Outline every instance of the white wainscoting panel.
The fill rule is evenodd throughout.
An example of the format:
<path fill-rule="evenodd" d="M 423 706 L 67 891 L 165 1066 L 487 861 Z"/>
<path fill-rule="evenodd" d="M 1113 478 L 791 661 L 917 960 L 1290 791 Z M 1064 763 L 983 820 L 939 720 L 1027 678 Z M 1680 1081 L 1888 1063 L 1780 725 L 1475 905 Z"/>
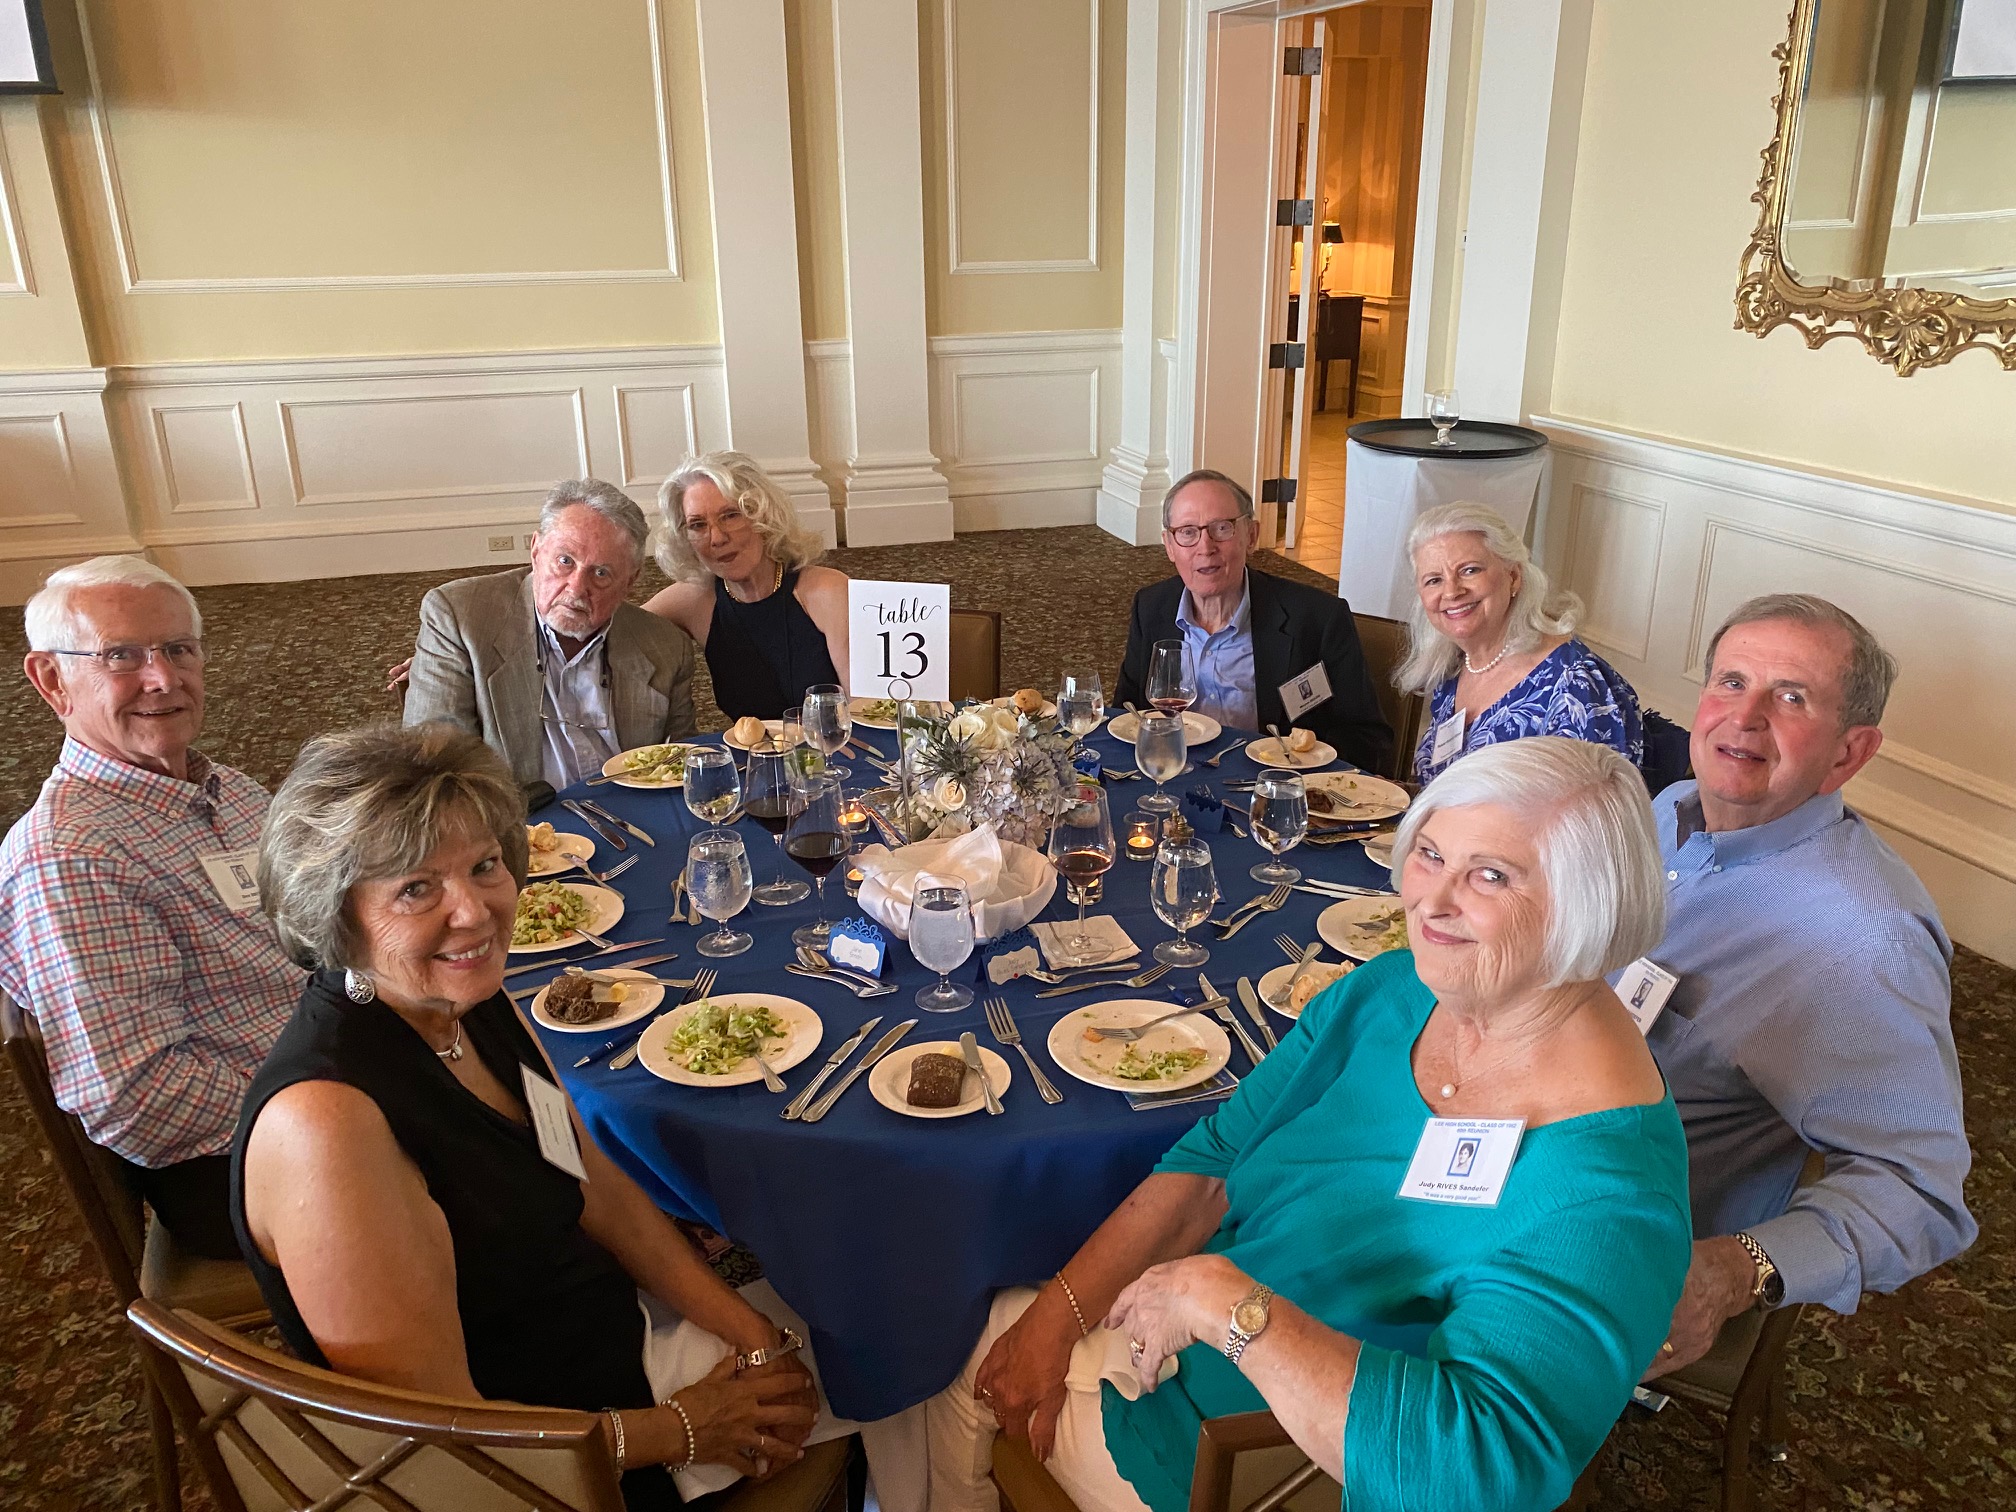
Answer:
<path fill-rule="evenodd" d="M 172 513 L 182 513 L 259 508 L 259 501 L 242 403 L 163 405 L 152 408 L 156 460 Z"/>
<path fill-rule="evenodd" d="M 1539 418 L 1554 442 L 1552 489 L 1540 530 L 1541 558 L 1589 607 L 1582 633 L 1631 678 L 1646 702 L 1691 725 L 1708 641 L 1723 618 L 1748 597 L 1769 592 L 1807 592 L 1826 597 L 1859 617 L 1898 658 L 1902 670 L 1884 719 L 1885 741 L 1877 756 L 1848 789 L 1849 798 L 1921 872 L 1957 940 L 2016 965 L 2016 698 L 2016 515 L 1569 422 Z"/>
<path fill-rule="evenodd" d="M 0 373 L 0 603 L 21 604 L 55 567 L 94 555 L 139 550 L 140 544 L 130 528 L 105 413 L 103 369 Z"/>
<path fill-rule="evenodd" d="M 303 506 L 375 505 L 396 499 L 489 497 L 538 490 L 558 477 L 590 475 L 584 394 L 578 388 L 475 395 L 427 395 L 282 401 L 278 407 L 294 503 Z"/>

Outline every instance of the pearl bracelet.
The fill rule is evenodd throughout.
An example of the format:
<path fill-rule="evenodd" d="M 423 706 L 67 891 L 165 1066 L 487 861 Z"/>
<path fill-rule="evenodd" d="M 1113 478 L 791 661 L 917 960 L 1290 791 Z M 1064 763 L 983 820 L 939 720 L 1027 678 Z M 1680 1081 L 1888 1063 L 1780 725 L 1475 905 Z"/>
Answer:
<path fill-rule="evenodd" d="M 1074 1292 L 1060 1269 L 1055 1278 L 1066 1296 L 1075 1320 L 1081 1331 L 1081 1338 L 1088 1337 L 1091 1331 L 1087 1325 Z"/>
<path fill-rule="evenodd" d="M 664 1405 L 671 1406 L 678 1414 L 684 1427 L 686 1436 L 686 1456 L 683 1462 L 675 1468 L 681 1470 L 689 1469 L 694 1465 L 697 1452 L 697 1443 L 691 1421 L 685 1408 L 674 1395 L 667 1398 Z"/>

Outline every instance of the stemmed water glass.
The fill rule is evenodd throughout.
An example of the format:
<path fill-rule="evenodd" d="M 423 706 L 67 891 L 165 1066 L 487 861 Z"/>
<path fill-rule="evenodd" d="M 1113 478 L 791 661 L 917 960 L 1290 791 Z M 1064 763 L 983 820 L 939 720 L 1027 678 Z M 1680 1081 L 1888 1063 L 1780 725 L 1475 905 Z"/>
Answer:
<path fill-rule="evenodd" d="M 1104 718 L 1105 708 L 1101 680 L 1097 672 L 1071 672 L 1064 676 L 1057 701 L 1059 723 L 1079 741 L 1097 729 Z"/>
<path fill-rule="evenodd" d="M 1088 784 L 1078 788 L 1077 802 L 1053 823 L 1048 843 L 1048 856 L 1060 875 L 1064 877 L 1078 906 L 1075 932 L 1062 942 L 1066 963 L 1084 961 L 1098 953 L 1098 943 L 1084 928 L 1088 888 L 1113 865 L 1116 854 L 1115 836 L 1105 790 Z"/>
<path fill-rule="evenodd" d="M 686 753 L 683 771 L 683 791 L 687 809 L 705 825 L 732 824 L 738 815 L 742 801 L 742 787 L 740 773 L 730 751 L 716 747 L 692 747 Z"/>
<path fill-rule="evenodd" d="M 839 684 L 813 685 L 808 689 L 801 710 L 802 731 L 806 740 L 827 758 L 825 769 L 827 774 L 843 779 L 851 775 L 851 769 L 833 762 L 850 741 L 853 722 L 850 701 Z"/>
<path fill-rule="evenodd" d="M 1152 952 L 1157 960 L 1173 967 L 1198 967 L 1210 960 L 1210 951 L 1189 939 L 1188 930 L 1206 921 L 1217 896 L 1214 865 L 1208 845 L 1193 833 L 1179 838 L 1165 838 L 1159 845 L 1150 879 L 1152 907 L 1158 918 L 1177 931 L 1176 939 L 1159 943 Z"/>
<path fill-rule="evenodd" d="M 728 929 L 727 921 L 748 906 L 751 898 L 751 868 L 742 836 L 729 829 L 709 829 L 694 836 L 689 844 L 686 869 L 688 892 L 699 912 L 719 926 L 716 932 L 702 936 L 694 946 L 701 955 L 718 958 L 737 955 L 749 949 L 754 941 L 750 933 Z"/>
<path fill-rule="evenodd" d="M 948 974 L 969 960 L 975 941 L 970 901 L 965 887 L 955 884 L 920 887 L 914 897 L 909 926 L 908 944 L 915 960 L 940 975 L 937 985 L 920 990 L 914 999 L 918 1007 L 931 1012 L 951 1012 L 971 1005 L 974 995 L 970 988 L 950 981 Z"/>
<path fill-rule="evenodd" d="M 1140 799 L 1140 807 L 1153 812 L 1168 813 L 1177 810 L 1178 802 L 1163 789 L 1167 781 L 1182 774 L 1187 764 L 1187 732 L 1184 717 L 1179 713 L 1171 715 L 1149 713 L 1142 716 L 1138 722 L 1135 745 L 1137 767 L 1157 783 L 1156 792 Z"/>
<path fill-rule="evenodd" d="M 1452 448 L 1456 445 L 1450 438 L 1450 433 L 1459 421 L 1460 411 L 1457 391 L 1452 388 L 1430 391 L 1427 395 L 1427 416 L 1436 429 L 1436 437 L 1432 445 L 1442 448 Z"/>
<path fill-rule="evenodd" d="M 817 922 L 794 930 L 793 943 L 824 951 L 831 930 L 823 915 L 823 888 L 826 877 L 845 856 L 852 845 L 842 818 L 843 801 L 841 780 L 829 772 L 807 778 L 794 789 L 784 840 L 785 851 L 813 877 L 817 902 Z"/>
<path fill-rule="evenodd" d="M 782 836 L 790 818 L 794 777 L 792 765 L 799 753 L 776 742 L 767 742 L 749 751 L 744 781 L 745 813 L 769 831 L 780 850 L 779 873 L 773 880 L 753 889 L 754 901 L 767 906 L 784 906 L 801 900 L 810 894 L 809 884 L 782 876 Z"/>
<path fill-rule="evenodd" d="M 1194 704 L 1198 695 L 1195 667 L 1183 640 L 1173 639 L 1154 642 L 1145 688 L 1145 695 L 1149 704 L 1166 714 L 1179 715 Z"/>
<path fill-rule="evenodd" d="M 1252 866 L 1249 876 L 1271 886 L 1299 882 L 1303 874 L 1279 859 L 1304 839 L 1308 828 L 1308 808 L 1304 780 L 1297 774 L 1266 769 L 1255 782 L 1249 815 L 1255 840 L 1270 852 L 1274 859 Z"/>

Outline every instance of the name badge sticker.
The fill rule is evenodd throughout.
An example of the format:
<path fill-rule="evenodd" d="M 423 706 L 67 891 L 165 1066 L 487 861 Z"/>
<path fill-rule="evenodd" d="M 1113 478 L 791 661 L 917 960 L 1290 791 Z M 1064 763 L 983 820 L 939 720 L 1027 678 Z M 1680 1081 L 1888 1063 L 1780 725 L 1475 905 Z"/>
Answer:
<path fill-rule="evenodd" d="M 587 1179 L 565 1095 L 555 1086 L 529 1067 L 520 1064 L 527 1106 L 542 1155 L 551 1164 L 582 1180 Z"/>
<path fill-rule="evenodd" d="M 1431 752 L 1431 765 L 1438 768 L 1453 760 L 1463 749 L 1466 720 L 1466 712 L 1459 707 L 1451 716 L 1436 727 Z"/>
<path fill-rule="evenodd" d="M 1290 721 L 1300 717 L 1304 712 L 1331 698 L 1332 690 L 1325 666 L 1319 661 L 1306 671 L 1280 685 L 1278 690 Z"/>
<path fill-rule="evenodd" d="M 1429 1118 L 1397 1196 L 1403 1198 L 1469 1206 L 1496 1207 L 1523 1135 L 1524 1119 L 1451 1119 Z"/>
<path fill-rule="evenodd" d="M 259 907 L 260 899 L 256 878 L 257 846 L 237 850 L 204 854 L 198 858 L 213 889 L 232 913 L 244 913 Z"/>
<path fill-rule="evenodd" d="M 1649 1033 L 1678 983 L 1677 976 L 1646 957 L 1641 957 L 1623 969 L 1613 989 L 1643 1035 Z"/>

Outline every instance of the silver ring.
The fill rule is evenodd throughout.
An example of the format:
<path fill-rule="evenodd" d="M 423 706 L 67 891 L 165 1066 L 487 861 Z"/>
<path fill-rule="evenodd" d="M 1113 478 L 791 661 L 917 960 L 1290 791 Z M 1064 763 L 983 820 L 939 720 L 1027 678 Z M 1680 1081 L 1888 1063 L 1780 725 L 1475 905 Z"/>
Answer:
<path fill-rule="evenodd" d="M 1130 1356 L 1134 1362 L 1139 1363 L 1145 1354 L 1145 1344 L 1140 1340 L 1130 1338 L 1129 1343 Z"/>

